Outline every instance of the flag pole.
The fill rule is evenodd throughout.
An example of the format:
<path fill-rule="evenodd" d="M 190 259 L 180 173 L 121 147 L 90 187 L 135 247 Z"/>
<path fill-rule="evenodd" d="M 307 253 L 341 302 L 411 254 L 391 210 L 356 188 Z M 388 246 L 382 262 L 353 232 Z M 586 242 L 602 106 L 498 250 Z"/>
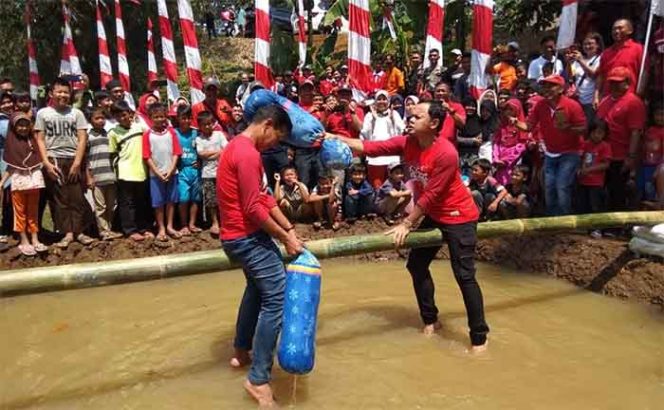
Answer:
<path fill-rule="evenodd" d="M 650 9 L 648 22 L 647 26 L 646 35 L 643 51 L 642 59 L 640 64 L 640 68 L 637 83 L 636 92 L 641 95 L 641 88 L 643 85 L 643 74 L 645 69 L 645 65 L 648 52 L 652 28 L 652 25 L 654 18 L 655 7 L 657 4 L 656 0 L 651 0 L 650 5 Z"/>

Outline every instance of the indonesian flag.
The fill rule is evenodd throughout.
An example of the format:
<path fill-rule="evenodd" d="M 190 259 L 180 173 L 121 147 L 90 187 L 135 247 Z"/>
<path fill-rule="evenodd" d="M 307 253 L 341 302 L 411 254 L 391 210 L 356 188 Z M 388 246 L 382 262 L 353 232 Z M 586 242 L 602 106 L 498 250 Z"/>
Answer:
<path fill-rule="evenodd" d="M 100 84 L 103 88 L 107 83 L 113 79 L 112 67 L 108 47 L 107 39 L 101 13 L 99 0 L 96 0 L 96 19 L 97 35 L 99 56 L 100 74 Z"/>
<path fill-rule="evenodd" d="M 261 82 L 268 90 L 272 87 L 274 82 L 269 63 L 270 55 L 270 11 L 269 0 L 256 0 L 255 5 L 255 24 L 256 28 L 255 47 L 255 59 L 254 63 L 255 79 Z"/>
<path fill-rule="evenodd" d="M 165 0 L 158 0 L 157 4 L 159 23 L 159 29 L 161 38 L 162 54 L 163 67 L 167 83 L 167 97 L 169 101 L 175 101 L 180 95 L 178 84 L 178 71 L 171 24 Z"/>
<path fill-rule="evenodd" d="M 198 44 L 192 8 L 189 0 L 177 0 L 178 12 L 180 20 L 180 24 L 184 46 L 186 68 L 190 89 L 190 99 L 193 104 L 203 101 L 205 97 L 203 92 L 202 65 Z"/>
<path fill-rule="evenodd" d="M 368 93 L 372 91 L 372 71 L 370 63 L 371 46 L 370 33 L 370 27 L 371 15 L 369 7 L 369 0 L 350 0 L 349 9 L 349 30 L 348 59 L 349 77 L 352 87 L 360 92 Z"/>
<path fill-rule="evenodd" d="M 444 0 L 431 0 L 429 3 L 429 9 L 427 27 L 427 32 L 423 67 L 428 68 L 430 63 L 428 59 L 429 52 L 432 50 L 438 50 L 442 57 L 442 47 L 444 27 Z M 443 58 L 440 58 L 438 62 L 439 68 L 442 64 Z"/>
<path fill-rule="evenodd" d="M 393 11 L 391 6 L 385 6 L 383 10 L 383 20 L 382 29 L 384 30 L 387 28 L 389 31 L 392 39 L 395 40 L 397 39 L 395 28 L 393 22 Z"/>
<path fill-rule="evenodd" d="M 299 67 L 303 67 L 306 63 L 307 45 L 305 30 L 304 5 L 304 0 L 298 0 L 298 14 L 297 18 L 298 30 L 299 61 Z"/>
<path fill-rule="evenodd" d="M 36 47 L 33 39 L 31 33 L 32 16 L 31 1 L 26 2 L 25 16 L 25 20 L 27 32 L 27 45 L 28 55 L 29 77 L 30 98 L 36 102 L 38 95 L 38 89 L 40 85 L 40 80 L 36 57 Z"/>
<path fill-rule="evenodd" d="M 563 6 L 560 21 L 556 48 L 560 50 L 569 48 L 574 42 L 576 34 L 576 29 L 578 5 L 578 0 L 563 0 Z"/>
<path fill-rule="evenodd" d="M 60 74 L 73 74 L 77 75 L 82 74 L 82 71 L 76 50 L 74 45 L 70 23 L 70 12 L 67 6 L 63 3 L 64 33 L 61 53 Z"/>
<path fill-rule="evenodd" d="M 493 12 L 494 0 L 475 0 L 473 8 L 473 30 L 472 41 L 471 68 L 469 80 L 471 95 L 477 99 L 488 86 L 488 79 L 489 75 L 486 72 L 487 65 L 489 65 L 492 46 Z"/>
<path fill-rule="evenodd" d="M 153 25 L 152 21 L 149 17 L 147 20 L 147 49 L 148 71 L 147 76 L 148 84 L 150 84 L 158 79 L 158 74 L 156 61 L 154 49 L 153 32 Z"/>

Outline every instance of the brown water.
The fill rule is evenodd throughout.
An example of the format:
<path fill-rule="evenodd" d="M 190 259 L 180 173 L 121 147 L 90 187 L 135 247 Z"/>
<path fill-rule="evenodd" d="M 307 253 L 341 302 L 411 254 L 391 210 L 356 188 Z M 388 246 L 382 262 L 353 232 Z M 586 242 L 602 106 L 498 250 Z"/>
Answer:
<path fill-rule="evenodd" d="M 292 396 L 294 378 L 275 367 L 275 391 L 282 406 L 309 409 L 478 409 L 656 409 L 664 403 L 664 316 L 645 307 L 589 293 L 562 282 L 545 277 L 508 272 L 483 264 L 479 276 L 484 289 L 488 323 L 491 327 L 489 352 L 479 357 L 465 353 L 467 341 L 464 307 L 446 261 L 434 265 L 441 318 L 445 326 L 443 332 L 429 339 L 418 333 L 419 322 L 410 280 L 401 263 L 356 264 L 326 260 L 318 330 L 316 367 L 310 375 L 297 378 L 296 396 Z M 236 271 L 185 278 L 0 300 L 0 408 L 83 409 L 235 409 L 255 406 L 240 387 L 246 373 L 229 370 L 227 363 L 231 349 L 235 316 L 243 285 L 242 273 Z"/>

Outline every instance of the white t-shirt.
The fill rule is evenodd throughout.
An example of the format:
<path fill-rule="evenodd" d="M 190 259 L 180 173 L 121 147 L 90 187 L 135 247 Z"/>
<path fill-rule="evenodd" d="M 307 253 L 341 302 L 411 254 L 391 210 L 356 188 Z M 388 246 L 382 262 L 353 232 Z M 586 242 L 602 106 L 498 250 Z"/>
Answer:
<path fill-rule="evenodd" d="M 575 80 L 579 102 L 583 105 L 592 104 L 596 87 L 596 80 L 585 73 L 582 67 L 578 62 L 574 62 L 571 67 Z M 590 68 L 596 69 L 600 66 L 600 54 L 589 59 L 586 63 Z"/>
<path fill-rule="evenodd" d="M 554 56 L 551 60 L 547 60 L 542 56 L 541 56 L 531 62 L 529 66 L 528 73 L 528 79 L 537 80 L 541 79 L 543 77 L 542 70 L 543 65 L 549 62 L 554 62 L 554 68 L 553 75 L 561 75 L 563 72 L 563 64 L 560 59 L 558 59 Z"/>
<path fill-rule="evenodd" d="M 203 152 L 208 151 L 219 150 L 219 151 L 223 150 L 228 143 L 227 139 L 223 132 L 214 130 L 209 138 L 204 137 L 199 135 L 195 141 L 196 149 L 199 155 Z M 211 178 L 216 178 L 217 171 L 217 167 L 219 159 L 215 158 L 216 159 L 202 159 L 202 169 L 201 176 L 206 179 Z"/>
<path fill-rule="evenodd" d="M 360 135 L 360 139 L 368 141 L 384 141 L 396 136 L 400 135 L 404 132 L 405 124 L 398 112 L 390 109 L 391 119 L 389 115 L 379 116 L 374 119 L 373 113 L 369 112 L 364 118 L 363 126 Z M 385 156 L 381 157 L 367 157 L 368 164 L 374 166 L 381 166 L 388 165 L 395 162 L 399 162 L 400 158 L 397 156 Z"/>

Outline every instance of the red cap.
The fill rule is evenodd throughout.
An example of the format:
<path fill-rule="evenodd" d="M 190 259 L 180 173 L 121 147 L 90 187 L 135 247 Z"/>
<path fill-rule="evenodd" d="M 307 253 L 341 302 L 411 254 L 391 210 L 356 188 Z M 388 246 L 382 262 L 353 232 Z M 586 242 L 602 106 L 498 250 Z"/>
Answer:
<path fill-rule="evenodd" d="M 565 80 L 562 76 L 558 75 L 551 75 L 549 76 L 544 78 L 540 80 L 540 83 L 547 83 L 555 85 L 564 86 L 565 84 Z"/>
<path fill-rule="evenodd" d="M 613 68 L 609 72 L 607 78 L 608 81 L 612 81 L 621 82 L 630 79 L 631 74 L 628 68 L 621 66 Z"/>

